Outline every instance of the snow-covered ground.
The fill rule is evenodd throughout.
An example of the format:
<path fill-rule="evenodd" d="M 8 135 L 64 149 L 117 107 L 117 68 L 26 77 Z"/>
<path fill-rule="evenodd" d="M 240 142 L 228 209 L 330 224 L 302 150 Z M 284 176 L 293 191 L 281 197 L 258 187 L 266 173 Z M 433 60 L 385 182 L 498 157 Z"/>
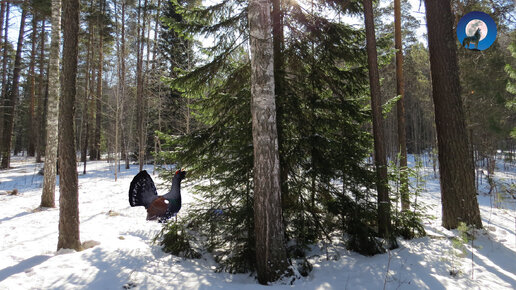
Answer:
<path fill-rule="evenodd" d="M 0 172 L 0 289 L 121 289 L 128 286 L 138 289 L 270 289 L 257 283 L 249 274 L 214 273 L 216 265 L 208 253 L 198 260 L 184 259 L 162 252 L 160 247 L 151 241 L 162 226 L 156 222 L 147 221 L 144 207 L 130 208 L 128 201 L 129 183 L 137 172 L 137 166 L 123 171 L 115 183 L 112 165 L 102 161 L 88 163 L 88 175 L 79 174 L 80 227 L 81 241 L 99 241 L 99 245 L 80 252 L 68 251 L 56 252 L 59 208 L 36 210 L 40 202 L 42 176 L 37 174 L 40 166 L 35 164 L 33 159 L 14 158 L 11 169 Z M 430 168 L 426 168 L 427 179 L 426 190 L 418 200 L 430 206 L 427 213 L 437 217 L 425 224 L 429 236 L 409 241 L 399 240 L 400 247 L 388 253 L 371 257 L 365 257 L 338 246 L 332 247 L 330 251 L 339 251 L 340 259 L 328 259 L 324 251 L 315 249 L 309 260 L 315 266 L 309 276 L 296 281 L 292 285 L 277 283 L 271 288 L 320 289 L 516 289 L 516 199 L 508 195 L 479 195 L 479 201 L 485 229 L 477 231 L 474 243 L 465 245 L 465 255 L 460 254 L 452 244 L 450 237 L 457 235 L 457 231 L 448 231 L 440 226 L 441 215 L 439 185 Z M 511 167 L 504 171 L 502 163 L 497 177 L 498 183 L 509 185 L 516 182 L 516 169 Z M 184 203 L 192 202 L 187 178 L 182 191 Z M 19 195 L 7 195 L 7 191 L 17 188 Z M 459 275 L 451 276 L 449 270 L 459 270 Z M 157 184 L 163 182 L 156 175 L 152 175 Z M 158 187 L 161 195 L 166 189 Z M 150 165 L 146 171 L 153 173 Z"/>

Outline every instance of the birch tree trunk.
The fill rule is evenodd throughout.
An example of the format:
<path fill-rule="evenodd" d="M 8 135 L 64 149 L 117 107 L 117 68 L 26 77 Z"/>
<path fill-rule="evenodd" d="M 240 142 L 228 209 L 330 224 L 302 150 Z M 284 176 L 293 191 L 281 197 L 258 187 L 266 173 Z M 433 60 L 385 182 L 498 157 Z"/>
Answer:
<path fill-rule="evenodd" d="M 378 231 L 380 236 L 387 238 L 390 234 L 391 221 L 390 220 L 390 205 L 388 188 L 387 183 L 387 166 L 386 155 L 384 145 L 384 136 L 380 103 L 380 88 L 376 46 L 375 33 L 372 4 L 372 0 L 363 0 L 364 8 L 366 35 L 366 42 L 368 59 L 368 63 L 370 86 L 373 127 L 373 133 L 375 153 L 375 163 L 377 178 L 378 204 Z"/>
<path fill-rule="evenodd" d="M 78 54 L 79 6 L 79 0 L 66 0 L 63 4 L 63 17 L 64 21 L 63 38 L 63 75 L 62 96 L 60 100 L 59 115 L 60 128 L 59 133 L 60 195 L 59 235 L 57 249 L 66 248 L 80 250 L 81 248 L 79 228 L 78 190 L 78 181 L 75 150 L 74 125 L 74 108 L 76 92 L 77 58 Z"/>
<path fill-rule="evenodd" d="M 55 195 L 56 175 L 57 171 L 56 167 L 58 143 L 58 135 L 60 88 L 60 78 L 59 55 L 61 40 L 61 0 L 52 0 L 51 38 L 49 68 L 48 72 L 49 76 L 49 95 L 47 105 L 47 113 L 46 132 L 47 132 L 44 171 L 44 175 L 43 190 L 41 202 L 41 207 L 55 207 Z"/>
<path fill-rule="evenodd" d="M 425 1 L 432 82 L 432 88 L 435 112 L 441 190 L 442 208 L 442 226 L 448 229 L 454 229 L 462 222 L 480 228 L 482 225 L 476 193 L 475 186 L 474 168 L 466 128 L 460 85 L 456 43 L 453 33 L 453 17 L 450 0 L 441 0 L 437 1 Z"/>
<path fill-rule="evenodd" d="M 288 262 L 284 240 L 284 230 L 282 220 L 280 177 L 280 169 L 278 149 L 274 79 L 273 52 L 271 25 L 270 3 L 266 0 L 250 0 L 248 13 L 250 34 L 251 70 L 251 91 L 252 99 L 251 104 L 254 157 L 254 210 L 256 245 L 256 254 L 258 281 L 263 285 L 280 279 L 283 275 L 288 274 Z"/>

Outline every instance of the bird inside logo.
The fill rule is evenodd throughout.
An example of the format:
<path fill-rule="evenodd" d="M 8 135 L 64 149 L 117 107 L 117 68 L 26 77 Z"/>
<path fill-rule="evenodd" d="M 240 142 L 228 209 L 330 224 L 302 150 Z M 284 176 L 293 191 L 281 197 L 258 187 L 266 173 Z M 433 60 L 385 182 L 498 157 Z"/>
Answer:
<path fill-rule="evenodd" d="M 467 49 L 480 51 L 489 48 L 495 41 L 497 33 L 497 28 L 495 23 L 491 16 L 483 12 L 477 11 L 466 13 L 458 22 L 456 31 L 458 39 L 463 47 Z"/>

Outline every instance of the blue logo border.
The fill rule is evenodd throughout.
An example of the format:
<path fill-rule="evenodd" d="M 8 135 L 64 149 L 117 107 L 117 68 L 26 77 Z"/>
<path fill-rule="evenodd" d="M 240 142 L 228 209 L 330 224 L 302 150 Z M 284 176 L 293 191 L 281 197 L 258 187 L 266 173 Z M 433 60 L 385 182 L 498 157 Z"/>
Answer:
<path fill-rule="evenodd" d="M 488 29 L 488 33 L 485 38 L 478 43 L 478 50 L 484 50 L 490 47 L 494 42 L 496 38 L 497 34 L 497 29 L 496 24 L 490 15 L 483 12 L 477 11 L 472 11 L 463 16 L 459 21 L 456 29 L 457 37 L 461 45 L 465 37 L 467 37 L 465 30 L 466 26 L 471 20 L 478 19 L 484 22 Z M 467 47 L 467 49 L 475 50 L 476 49 Z"/>

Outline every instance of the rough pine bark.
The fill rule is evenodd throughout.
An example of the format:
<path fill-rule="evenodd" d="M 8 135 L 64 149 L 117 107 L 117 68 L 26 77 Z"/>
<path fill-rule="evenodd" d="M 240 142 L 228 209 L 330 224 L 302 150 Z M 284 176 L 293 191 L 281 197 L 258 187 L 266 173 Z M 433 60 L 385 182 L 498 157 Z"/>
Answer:
<path fill-rule="evenodd" d="M 86 80 L 84 97 L 83 101 L 82 118 L 83 125 L 82 129 L 81 152 L 81 162 L 83 162 L 83 174 L 86 174 L 87 160 L 88 149 L 89 129 L 89 122 L 88 103 L 90 98 L 91 92 L 90 85 L 91 87 L 91 79 L 90 75 L 91 67 L 92 35 L 91 28 L 92 27 L 91 22 L 88 24 L 89 30 L 88 35 L 86 63 L 85 82 Z"/>
<path fill-rule="evenodd" d="M 382 121 L 382 116 L 380 104 L 380 88 L 376 46 L 375 33 L 372 4 L 372 0 L 363 0 L 364 10 L 366 34 L 366 42 L 368 59 L 368 63 L 370 86 L 373 127 L 373 132 L 375 155 L 375 163 L 377 178 L 378 204 L 378 231 L 379 235 L 385 238 L 389 237 L 391 224 L 390 215 L 390 205 L 388 188 L 387 183 L 387 168 L 386 155 L 384 145 L 384 135 Z"/>
<path fill-rule="evenodd" d="M 400 155 L 399 163 L 400 167 L 400 186 L 402 212 L 410 209 L 409 190 L 407 164 L 407 153 L 405 123 L 405 115 L 404 100 L 405 96 L 404 87 L 403 62 L 403 55 L 401 33 L 401 7 L 400 0 L 394 0 L 395 38 L 396 58 L 396 81 L 397 95 L 401 96 L 397 103 L 397 122 L 398 142 L 399 146 L 398 151 Z"/>
<path fill-rule="evenodd" d="M 35 84 L 36 80 L 35 71 L 35 66 L 37 50 L 36 49 L 36 42 L 37 20 L 37 16 L 35 12 L 33 12 L 32 25 L 31 48 L 30 60 L 29 69 L 29 94 L 30 98 L 29 111 L 29 118 L 27 127 L 28 133 L 28 141 L 27 156 L 35 156 L 35 146 L 36 140 L 35 133 L 37 129 L 35 126 L 36 122 L 35 107 L 36 103 Z"/>
<path fill-rule="evenodd" d="M 8 95 L 4 100 L 4 124 L 2 140 L 2 158 L 0 168 L 5 169 L 10 167 L 10 157 L 12 137 L 14 129 L 14 116 L 16 111 L 15 109 L 18 98 L 19 90 L 19 84 L 21 68 L 21 56 L 23 45 L 25 26 L 25 22 L 28 8 L 25 3 L 22 7 L 22 11 L 18 39 L 17 48 L 15 57 L 12 81 Z"/>
<path fill-rule="evenodd" d="M 79 234 L 78 187 L 78 180 L 76 163 L 74 129 L 74 107 L 76 92 L 77 59 L 78 53 L 79 11 L 79 0 L 66 0 L 63 4 L 63 74 L 62 95 L 60 100 L 59 115 L 60 130 L 59 131 L 59 148 L 60 156 L 59 160 L 60 172 L 59 176 L 60 180 L 60 198 L 59 233 L 57 249 L 66 248 L 80 250 L 81 246 Z"/>
<path fill-rule="evenodd" d="M 456 228 L 462 222 L 480 228 L 482 224 L 476 195 L 474 175 L 474 167 L 468 142 L 459 77 L 459 70 L 456 49 L 456 41 L 454 37 L 453 21 L 450 0 L 441 0 L 437 1 L 425 1 L 432 82 L 432 86 L 437 136 L 441 189 L 442 211 L 442 226 L 448 229 Z"/>
<path fill-rule="evenodd" d="M 46 82 L 45 75 L 46 75 L 48 79 L 48 73 L 46 73 L 44 68 L 45 64 L 45 43 L 46 37 L 45 30 L 46 22 L 44 18 L 42 20 L 40 35 L 40 53 L 39 62 L 38 89 L 38 93 L 37 124 L 36 136 L 37 140 L 36 145 L 36 162 L 41 164 L 44 151 L 45 135 L 45 130 L 46 124 L 44 120 L 46 120 L 46 112 L 45 108 L 47 104 L 47 100 L 46 96 L 48 91 L 47 88 L 48 82 Z"/>
<path fill-rule="evenodd" d="M 124 103 L 126 92 L 125 87 L 126 89 L 125 82 L 126 71 L 125 60 L 126 55 L 125 44 L 125 28 L 126 4 L 125 0 L 122 1 L 121 22 L 121 56 L 122 54 L 121 61 L 121 72 L 120 78 L 122 86 L 121 87 L 121 95 L 122 101 L 121 108 L 121 112 L 124 112 Z M 121 138 L 122 142 L 121 151 L 121 156 L 125 161 L 125 169 L 130 169 L 129 159 L 129 155 L 127 152 L 127 145 L 128 141 L 126 139 L 127 134 L 125 134 L 126 128 L 125 128 L 123 120 L 121 120 Z"/>
<path fill-rule="evenodd" d="M 6 2 L 2 1 L 1 3 L 0 1 L 0 41 L 1 45 L 0 47 L 3 49 L 5 43 L 3 41 L 3 36 L 4 20 L 6 9 Z"/>
<path fill-rule="evenodd" d="M 251 91 L 252 99 L 251 104 L 254 157 L 254 209 L 256 244 L 256 255 L 258 280 L 262 285 L 275 281 L 287 274 L 289 265 L 284 242 L 284 232 L 282 218 L 280 179 L 280 169 L 278 149 L 278 141 L 276 119 L 276 109 L 274 93 L 273 51 L 269 0 L 250 0 L 249 5 L 250 50 L 251 56 Z"/>
<path fill-rule="evenodd" d="M 8 33 L 10 10 L 10 5 L 7 1 L 5 4 L 6 8 L 5 17 L 5 22 L 3 39 L 2 43 L 3 45 L 2 50 L 3 48 L 2 63 L 2 92 L 0 97 L 0 101 L 1 101 L 6 97 L 7 89 L 7 77 L 8 73 L 7 73 L 8 51 L 7 45 L 8 39 Z M 2 112 L 2 119 L 3 117 L 3 109 Z M 3 128 L 3 126 L 0 126 L 1 127 Z M 1 3 L 4 4 L 4 2 Z"/>
<path fill-rule="evenodd" d="M 145 40 L 144 42 L 145 28 L 146 21 L 145 18 L 146 12 L 147 0 L 144 1 L 144 5 L 142 9 L 141 0 L 139 1 L 138 16 L 138 34 L 137 57 L 137 65 L 136 69 L 137 87 L 136 93 L 137 103 L 137 115 L 138 137 L 139 164 L 140 172 L 143 168 L 145 156 L 145 138 L 144 103 L 145 105 L 143 93 L 144 89 L 143 64 L 143 55 Z M 143 17 L 141 11 L 143 8 Z"/>
<path fill-rule="evenodd" d="M 3 27 L 4 21 L 4 17 L 6 13 L 6 6 L 9 4 L 3 1 L 0 4 L 0 39 L 1 47 L 2 51 L 5 51 L 5 43 L 3 39 L 4 25 Z M 1 80 L 2 78 L 2 82 L 0 85 L 2 88 L 2 92 L 0 95 L 0 104 L 2 104 L 3 96 L 4 96 L 3 89 L 5 85 L 4 78 L 5 74 L 6 76 L 6 71 L 4 67 L 1 73 L 2 75 Z M 4 109 L 0 108 L 0 136 L 2 136 L 3 132 L 3 110 Z"/>
<path fill-rule="evenodd" d="M 43 189 L 41 201 L 41 207 L 55 207 L 55 190 L 57 169 L 56 168 L 58 143 L 58 124 L 60 92 L 60 80 L 59 76 L 60 70 L 59 66 L 60 58 L 59 54 L 61 38 L 61 0 L 52 0 L 51 25 L 51 33 L 50 56 L 48 73 L 49 75 L 49 94 L 47 104 L 47 110 L 46 133 L 47 131 L 44 171 L 44 176 Z"/>
<path fill-rule="evenodd" d="M 101 9 L 100 7 L 101 13 L 98 18 L 99 40 L 99 45 L 98 50 L 99 54 L 99 58 L 97 74 L 97 87 L 96 110 L 94 144 L 93 143 L 95 156 L 89 156 L 93 160 L 101 160 L 100 152 L 101 132 L 102 108 L 102 102 L 103 88 L 102 84 L 103 76 L 103 25 L 100 19 L 104 17 L 105 11 L 105 0 L 100 3 Z"/>

